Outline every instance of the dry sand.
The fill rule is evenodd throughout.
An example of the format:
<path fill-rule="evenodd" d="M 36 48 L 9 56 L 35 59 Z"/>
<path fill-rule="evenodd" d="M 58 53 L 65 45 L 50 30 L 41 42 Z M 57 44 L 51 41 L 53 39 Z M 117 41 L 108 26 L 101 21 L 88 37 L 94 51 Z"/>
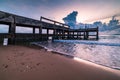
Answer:
<path fill-rule="evenodd" d="M 47 52 L 45 49 L 41 48 L 30 47 L 22 46 L 14 46 L 11 45 L 7 46 L 0 46 L 0 80 L 120 80 L 120 71 L 118 70 L 111 69 L 97 66 L 90 64 L 86 62 L 81 61 L 79 62 L 71 58 L 67 58 L 67 57 L 56 54 L 54 54 L 51 52 Z"/>

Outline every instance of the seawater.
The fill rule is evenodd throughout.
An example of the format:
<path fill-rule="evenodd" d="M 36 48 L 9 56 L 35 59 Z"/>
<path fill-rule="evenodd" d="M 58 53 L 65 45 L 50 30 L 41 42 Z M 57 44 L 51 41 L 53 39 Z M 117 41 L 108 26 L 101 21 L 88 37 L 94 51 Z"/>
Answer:
<path fill-rule="evenodd" d="M 62 53 L 71 55 L 79 58 L 82 59 L 98 64 L 112 68 L 119 69 L 120 69 L 120 35 L 101 35 L 99 40 L 97 41 L 81 40 L 54 40 L 54 42 L 49 42 L 51 41 L 45 42 L 37 42 L 37 45 L 43 46 L 44 47 L 51 51 L 54 51 Z"/>

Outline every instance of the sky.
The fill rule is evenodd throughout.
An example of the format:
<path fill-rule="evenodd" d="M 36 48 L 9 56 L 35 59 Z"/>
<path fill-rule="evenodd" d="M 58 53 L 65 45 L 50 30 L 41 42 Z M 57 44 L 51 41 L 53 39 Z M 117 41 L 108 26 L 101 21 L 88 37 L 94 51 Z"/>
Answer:
<path fill-rule="evenodd" d="M 120 0 L 0 0 L 0 10 L 3 11 L 19 15 L 35 19 L 39 20 L 41 16 L 55 20 L 60 22 L 64 22 L 63 21 L 62 19 L 68 15 L 70 13 L 74 11 L 78 11 L 77 20 L 77 22 L 88 23 L 97 20 L 108 21 L 109 20 L 107 19 L 112 17 L 110 16 L 117 15 L 115 14 L 120 15 Z M 103 20 L 103 18 L 107 18 L 105 19 Z M 120 20 L 120 17 L 118 17 L 119 18 Z"/>

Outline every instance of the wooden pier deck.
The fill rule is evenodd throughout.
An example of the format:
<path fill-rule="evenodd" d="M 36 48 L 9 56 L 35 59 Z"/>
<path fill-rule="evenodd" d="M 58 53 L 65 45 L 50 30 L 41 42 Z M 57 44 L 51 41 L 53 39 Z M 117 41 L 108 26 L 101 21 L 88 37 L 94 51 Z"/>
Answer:
<path fill-rule="evenodd" d="M 51 40 L 58 39 L 76 39 L 80 40 L 82 39 L 86 40 L 93 39 L 98 40 L 98 26 L 97 28 L 93 28 L 79 29 L 71 29 L 70 30 L 69 25 L 64 24 L 47 18 L 43 17 L 40 18 L 40 20 L 37 20 L 21 16 L 20 16 L 13 14 L 1 11 L 0 12 L 0 25 L 8 25 L 9 27 L 8 33 L 0 33 L 0 40 L 2 43 L 4 38 L 8 38 L 8 40 L 9 44 L 13 44 L 21 42 L 25 42 L 40 41 L 44 41 L 49 39 L 50 36 L 53 39 Z M 25 27 L 32 28 L 32 33 L 16 33 L 16 27 Z M 42 31 L 44 28 L 47 32 L 43 34 Z M 39 33 L 36 33 L 35 29 L 38 29 L 39 31 Z M 54 31 L 52 32 L 54 33 L 50 34 L 50 30 Z M 90 34 L 91 32 L 95 34 Z"/>

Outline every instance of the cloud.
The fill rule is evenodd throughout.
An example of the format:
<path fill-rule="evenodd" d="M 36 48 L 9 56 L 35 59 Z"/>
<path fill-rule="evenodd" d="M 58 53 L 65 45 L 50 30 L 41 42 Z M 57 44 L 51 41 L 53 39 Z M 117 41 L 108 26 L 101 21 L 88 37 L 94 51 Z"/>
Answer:
<path fill-rule="evenodd" d="M 40 16 L 43 16 L 48 18 L 50 17 L 54 17 L 55 20 L 62 22 L 62 18 L 68 14 L 69 13 L 75 10 L 79 12 L 77 20 L 79 22 L 85 22 L 85 20 L 100 18 L 100 17 L 105 16 L 111 15 L 117 13 L 115 12 L 119 13 L 120 12 L 119 8 L 120 10 L 120 6 L 119 4 L 120 0 L 13 0 L 15 1 L 7 0 L 0 0 L 0 10 L 2 10 L 6 12 L 11 12 L 9 13 L 17 14 L 22 16 L 31 17 L 29 18 L 39 19 Z"/>
<path fill-rule="evenodd" d="M 76 24 L 76 19 L 78 12 L 77 11 L 73 11 L 73 12 L 67 15 L 67 17 L 63 18 L 64 21 L 66 25 L 67 23 L 70 27 L 74 29 L 74 28 Z"/>
<path fill-rule="evenodd" d="M 77 11 L 74 11 L 68 15 L 66 15 L 68 16 L 62 19 L 65 21 L 71 21 L 75 23 L 76 23 L 76 17 L 78 13 Z"/>

